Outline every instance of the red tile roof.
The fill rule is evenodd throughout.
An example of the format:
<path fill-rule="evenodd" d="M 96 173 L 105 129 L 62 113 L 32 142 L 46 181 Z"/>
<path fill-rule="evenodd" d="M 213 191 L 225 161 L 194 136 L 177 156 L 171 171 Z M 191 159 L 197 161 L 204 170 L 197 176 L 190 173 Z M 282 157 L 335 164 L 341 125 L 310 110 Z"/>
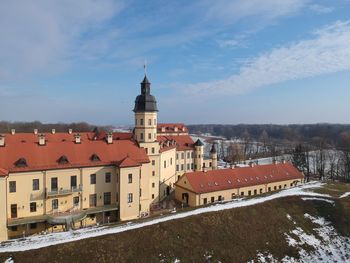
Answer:
<path fill-rule="evenodd" d="M 188 133 L 188 130 L 186 126 L 182 123 L 161 123 L 157 125 L 157 131 L 159 134 L 164 133 Z M 178 130 L 176 131 L 175 132 L 175 128 L 176 126 Z"/>
<path fill-rule="evenodd" d="M 131 167 L 136 167 L 141 165 L 140 163 L 134 160 L 128 156 L 124 158 L 118 165 L 120 168 Z"/>
<path fill-rule="evenodd" d="M 136 164 L 145 163 L 150 161 L 144 149 L 139 147 L 137 143 L 130 138 L 130 134 L 116 133 L 112 134 L 114 138 L 122 138 L 114 140 L 112 144 L 107 144 L 103 136 L 93 141 L 94 133 L 80 133 L 81 137 L 81 143 L 77 145 L 74 141 L 74 134 L 62 133 L 57 133 L 53 134 L 49 133 L 45 133 L 46 145 L 42 146 L 38 146 L 38 136 L 33 133 L 18 133 L 14 135 L 7 134 L 5 139 L 6 143 L 6 147 L 0 147 L 0 167 L 11 172 L 29 171 L 34 170 L 54 169 L 80 167 L 90 166 L 119 165 L 128 155 Z M 21 158 L 24 158 L 28 166 L 19 167 L 14 164 Z M 63 155 L 70 161 L 65 164 L 63 163 L 59 164 L 58 161 Z M 93 154 L 96 154 L 99 158 L 92 160 Z"/>
<path fill-rule="evenodd" d="M 212 170 L 205 172 L 198 172 L 186 173 L 183 178 L 187 178 L 188 182 L 196 193 L 204 193 L 224 190 L 245 187 L 264 184 L 288 180 L 300 179 L 304 178 L 303 174 L 296 169 L 293 165 L 289 163 L 283 164 L 259 165 L 252 167 L 248 167 L 229 169 Z"/>
<path fill-rule="evenodd" d="M 0 168 L 0 177 L 7 176 L 8 175 L 8 171 L 6 169 Z"/>
<path fill-rule="evenodd" d="M 194 148 L 194 142 L 191 136 L 187 135 L 173 135 L 169 136 L 158 136 L 156 140 L 162 143 L 168 141 L 174 140 L 176 143 L 176 149 L 179 151 L 189 150 L 193 150 Z"/>

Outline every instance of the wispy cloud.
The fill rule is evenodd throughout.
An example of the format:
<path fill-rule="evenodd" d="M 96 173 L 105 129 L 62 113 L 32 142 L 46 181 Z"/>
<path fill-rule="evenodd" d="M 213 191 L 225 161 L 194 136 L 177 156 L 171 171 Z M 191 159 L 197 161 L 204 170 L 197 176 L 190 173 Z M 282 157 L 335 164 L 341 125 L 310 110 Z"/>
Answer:
<path fill-rule="evenodd" d="M 33 1 L 20 1 L 6 0 L 1 2 L 0 15 L 0 78 L 18 78 L 22 75 L 26 75 L 52 69 L 56 67 L 60 68 L 72 55 L 72 53 L 80 37 L 87 32 L 93 30 L 116 14 L 122 7 L 122 2 L 109 0 L 99 1 L 90 0 L 60 1 L 47 1 L 43 0 Z"/>
<path fill-rule="evenodd" d="M 185 92 L 207 94 L 240 94 L 244 93 L 273 84 L 280 83 L 285 81 L 299 79 L 348 70 L 350 70 L 350 20 L 343 22 L 339 21 L 331 25 L 316 31 L 312 39 L 305 40 L 283 47 L 279 47 L 252 59 L 251 61 L 242 66 L 238 74 L 234 74 L 228 78 L 211 82 L 188 85 Z"/>
<path fill-rule="evenodd" d="M 334 8 L 326 6 L 324 6 L 317 4 L 313 4 L 309 6 L 310 10 L 311 10 L 319 14 L 325 14 L 330 13 L 334 11 Z"/>

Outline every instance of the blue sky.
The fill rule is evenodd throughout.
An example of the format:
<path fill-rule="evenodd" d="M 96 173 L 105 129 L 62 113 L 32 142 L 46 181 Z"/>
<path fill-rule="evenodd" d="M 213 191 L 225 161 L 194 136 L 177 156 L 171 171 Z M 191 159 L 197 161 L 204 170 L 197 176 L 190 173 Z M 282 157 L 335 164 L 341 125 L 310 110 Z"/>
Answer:
<path fill-rule="evenodd" d="M 327 122 L 336 123 L 350 123 L 350 0 L 238 0 L 164 1 L 158 0 L 100 1 L 86 0 L 64 1 L 5 1 L 0 3 L 0 95 L 1 101 L 0 120 L 21 121 L 65 122 L 82 121 L 98 124 L 133 124 L 133 101 L 140 91 L 139 84 L 143 77 L 143 62 L 147 60 L 147 72 L 152 85 L 152 92 L 158 100 L 159 118 L 161 122 L 210 123 L 278 123 L 282 124 Z"/>

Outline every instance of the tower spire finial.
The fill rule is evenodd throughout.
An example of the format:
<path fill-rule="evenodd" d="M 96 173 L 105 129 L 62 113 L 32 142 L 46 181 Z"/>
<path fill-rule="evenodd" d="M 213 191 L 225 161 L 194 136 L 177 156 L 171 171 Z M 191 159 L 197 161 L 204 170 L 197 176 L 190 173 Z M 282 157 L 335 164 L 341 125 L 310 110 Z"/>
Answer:
<path fill-rule="evenodd" d="M 146 77 L 147 73 L 147 62 L 145 58 L 144 63 L 144 74 Z"/>

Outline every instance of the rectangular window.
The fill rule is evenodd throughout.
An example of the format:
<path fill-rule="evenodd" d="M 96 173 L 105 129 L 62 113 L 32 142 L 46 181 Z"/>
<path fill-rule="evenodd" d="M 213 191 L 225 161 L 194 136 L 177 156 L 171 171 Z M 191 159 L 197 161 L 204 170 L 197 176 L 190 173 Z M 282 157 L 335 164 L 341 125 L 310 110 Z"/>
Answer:
<path fill-rule="evenodd" d="M 193 171 L 194 167 L 194 164 L 192 162 L 191 164 L 191 168 Z"/>
<path fill-rule="evenodd" d="M 164 161 L 164 168 L 166 168 L 166 161 Z"/>
<path fill-rule="evenodd" d="M 274 186 L 274 190 L 277 190 L 277 186 Z"/>
<path fill-rule="evenodd" d="M 283 186 L 279 185 L 279 189 L 283 188 L 281 187 Z"/>
<path fill-rule="evenodd" d="M 145 148 L 146 154 L 148 154 L 148 148 Z"/>
<path fill-rule="evenodd" d="M 263 189 L 261 187 L 260 192 L 261 195 L 263 193 Z"/>
<path fill-rule="evenodd" d="M 132 182 L 132 174 L 128 174 L 128 183 L 131 184 Z"/>
<path fill-rule="evenodd" d="M 132 203 L 133 201 L 133 194 L 132 193 L 128 193 L 128 203 Z"/>
<path fill-rule="evenodd" d="M 152 160 L 152 165 L 155 165 L 155 160 Z"/>
<path fill-rule="evenodd" d="M 11 218 L 17 218 L 17 204 L 11 204 Z"/>
<path fill-rule="evenodd" d="M 148 133 L 148 139 L 152 139 L 152 134 L 150 133 Z"/>
<path fill-rule="evenodd" d="M 179 154 L 177 152 L 176 154 L 176 160 L 180 159 L 179 158 Z"/>
<path fill-rule="evenodd" d="M 97 203 L 97 195 L 95 194 L 90 194 L 89 197 L 89 207 L 96 207 Z"/>
<path fill-rule="evenodd" d="M 241 196 L 244 196 L 244 192 L 241 192 Z"/>
<path fill-rule="evenodd" d="M 76 189 L 77 187 L 77 176 L 75 175 L 73 176 L 71 176 L 71 189 Z"/>
<path fill-rule="evenodd" d="M 155 183 L 152 183 L 152 188 L 155 188 Z"/>
<path fill-rule="evenodd" d="M 170 159 L 170 165 L 174 164 L 173 163 L 173 161 L 171 157 Z"/>
<path fill-rule="evenodd" d="M 39 190 L 39 179 L 33 179 L 32 186 L 33 191 Z"/>
<path fill-rule="evenodd" d="M 189 160 L 190 156 L 190 152 L 187 152 L 187 157 Z"/>
<path fill-rule="evenodd" d="M 144 138 L 143 133 L 140 133 L 140 140 L 143 140 Z"/>
<path fill-rule="evenodd" d="M 52 179 L 51 177 L 51 191 L 57 191 L 58 189 L 58 179 L 57 177 L 53 177 Z"/>
<path fill-rule="evenodd" d="M 36 229 L 37 227 L 37 223 L 31 223 L 30 225 L 30 229 Z"/>
<path fill-rule="evenodd" d="M 152 150 L 152 154 L 156 153 L 155 152 L 155 148 L 153 146 L 151 152 Z"/>
<path fill-rule="evenodd" d="M 111 192 L 105 192 L 104 195 L 104 205 L 110 205 L 111 203 Z"/>
<path fill-rule="evenodd" d="M 18 230 L 18 227 L 16 226 L 11 226 L 11 231 L 15 231 L 14 232 Z"/>
<path fill-rule="evenodd" d="M 80 201 L 79 196 L 75 196 L 77 197 L 73 197 L 73 206 L 77 207 L 78 205 L 79 207 L 79 199 Z"/>
<path fill-rule="evenodd" d="M 183 172 L 184 168 L 184 164 L 181 164 L 181 169 Z"/>
<path fill-rule="evenodd" d="M 9 181 L 9 192 L 11 193 L 15 193 L 16 191 L 16 181 Z"/>
<path fill-rule="evenodd" d="M 96 184 L 96 174 L 90 174 L 90 184 Z"/>
<path fill-rule="evenodd" d="M 191 169 L 190 168 L 190 164 L 188 162 L 187 166 L 187 170 Z"/>
<path fill-rule="evenodd" d="M 248 191 L 248 196 L 251 196 L 251 190 Z"/>
<path fill-rule="evenodd" d="M 204 198 L 203 200 L 203 204 L 207 204 L 207 198 Z"/>
<path fill-rule="evenodd" d="M 214 203 L 215 201 L 215 197 L 211 197 L 211 203 Z"/>
<path fill-rule="evenodd" d="M 37 206 L 36 202 L 31 202 L 30 205 L 30 212 L 36 212 L 37 210 Z"/>
<path fill-rule="evenodd" d="M 141 198 L 142 194 L 142 189 L 140 187 L 139 191 L 139 195 Z"/>
<path fill-rule="evenodd" d="M 218 201 L 222 201 L 222 196 L 220 194 L 218 197 Z"/>
<path fill-rule="evenodd" d="M 194 152 L 191 152 L 191 158 L 194 158 Z"/>
<path fill-rule="evenodd" d="M 181 153 L 181 159 L 184 159 L 184 153 Z"/>
<path fill-rule="evenodd" d="M 268 187 L 268 191 L 270 192 L 271 191 L 271 187 Z"/>
<path fill-rule="evenodd" d="M 176 171 L 179 171 L 179 165 L 176 165 Z"/>
<path fill-rule="evenodd" d="M 155 171 L 152 171 L 152 176 L 155 176 Z"/>
<path fill-rule="evenodd" d="M 152 199 L 154 199 L 154 194 L 152 194 Z"/>
<path fill-rule="evenodd" d="M 55 210 L 59 208 L 59 206 L 58 199 L 53 199 L 52 202 L 52 209 Z"/>
<path fill-rule="evenodd" d="M 111 181 L 111 174 L 112 173 L 109 172 L 105 173 L 105 181 L 106 183 L 110 183 Z"/>
<path fill-rule="evenodd" d="M 144 125 L 144 120 L 142 119 L 140 119 L 140 125 Z"/>
<path fill-rule="evenodd" d="M 154 119 L 154 125 L 158 124 L 157 123 L 156 119 Z"/>
<path fill-rule="evenodd" d="M 235 193 L 232 193 L 231 198 L 232 199 L 236 198 L 235 197 Z"/>
<path fill-rule="evenodd" d="M 151 126 L 152 124 L 152 120 L 150 119 L 148 119 L 148 125 Z"/>
<path fill-rule="evenodd" d="M 254 193 L 254 195 L 257 195 L 257 190 L 255 188 Z"/>

